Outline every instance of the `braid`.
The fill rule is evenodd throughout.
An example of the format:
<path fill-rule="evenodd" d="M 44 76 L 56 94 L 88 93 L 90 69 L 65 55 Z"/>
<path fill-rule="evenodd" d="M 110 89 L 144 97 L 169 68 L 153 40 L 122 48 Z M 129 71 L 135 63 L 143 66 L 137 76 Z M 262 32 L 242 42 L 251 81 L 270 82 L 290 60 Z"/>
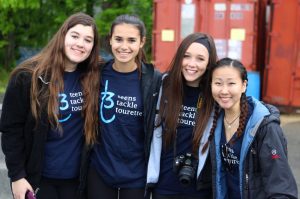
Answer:
<path fill-rule="evenodd" d="M 218 104 L 215 104 L 214 113 L 213 122 L 212 126 L 210 130 L 210 134 L 209 135 L 208 140 L 203 147 L 202 152 L 201 150 L 202 155 L 207 149 L 209 144 L 209 141 L 210 143 L 214 135 L 215 129 L 217 125 L 217 121 L 220 113 L 220 108 Z"/>
<path fill-rule="evenodd" d="M 241 114 L 239 121 L 239 126 L 237 130 L 237 138 L 241 137 L 242 134 L 245 128 L 246 121 L 248 113 L 248 106 L 247 99 L 245 93 L 242 93 L 240 106 Z"/>

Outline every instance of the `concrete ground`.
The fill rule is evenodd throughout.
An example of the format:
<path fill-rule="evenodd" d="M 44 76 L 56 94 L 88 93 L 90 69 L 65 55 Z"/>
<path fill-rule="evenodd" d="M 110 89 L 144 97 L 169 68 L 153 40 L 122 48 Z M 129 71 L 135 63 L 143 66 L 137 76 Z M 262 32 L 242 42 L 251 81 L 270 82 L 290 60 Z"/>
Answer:
<path fill-rule="evenodd" d="M 288 142 L 288 146 L 289 162 L 291 166 L 292 170 L 297 182 L 298 188 L 299 191 L 300 187 L 300 151 L 299 153 L 300 145 L 300 115 L 282 115 L 281 117 L 281 121 L 282 127 L 284 131 Z M 9 181 L 7 177 L 7 171 L 4 160 L 4 158 L 1 148 L 0 150 L 0 199 L 12 199 L 11 193 L 10 192 L 10 188 Z M 298 190 L 298 196 L 300 199 L 300 195 Z M 0 110 L 0 115 L 1 113 L 1 108 Z M 1 141 L 0 139 L 0 143 L 1 145 Z"/>
<path fill-rule="evenodd" d="M 288 159 L 294 175 L 298 186 L 298 198 L 300 198 L 300 152 L 299 154 L 300 146 L 300 115 L 282 115 L 281 118 L 282 127 L 285 133 L 288 143 Z"/>

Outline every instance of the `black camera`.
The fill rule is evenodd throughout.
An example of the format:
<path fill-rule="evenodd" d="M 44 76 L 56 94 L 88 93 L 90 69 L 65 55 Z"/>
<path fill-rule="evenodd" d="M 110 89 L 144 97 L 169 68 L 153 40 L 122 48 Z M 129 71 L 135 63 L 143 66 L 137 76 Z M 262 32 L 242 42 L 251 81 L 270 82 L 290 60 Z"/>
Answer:
<path fill-rule="evenodd" d="M 182 185 L 186 186 L 190 185 L 195 177 L 198 163 L 198 161 L 194 158 L 193 157 L 191 153 L 187 153 L 184 155 L 180 155 L 174 158 L 174 163 L 173 168 L 174 172 L 178 175 L 179 180 Z"/>

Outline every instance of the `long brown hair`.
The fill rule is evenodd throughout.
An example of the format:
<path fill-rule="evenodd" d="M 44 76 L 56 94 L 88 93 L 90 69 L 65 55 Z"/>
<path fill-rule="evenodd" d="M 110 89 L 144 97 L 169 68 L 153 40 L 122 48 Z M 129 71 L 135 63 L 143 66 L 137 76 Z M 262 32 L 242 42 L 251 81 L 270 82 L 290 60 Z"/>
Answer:
<path fill-rule="evenodd" d="M 220 60 L 219 60 L 215 66 L 211 68 L 209 78 L 211 83 L 212 79 L 212 75 L 214 71 L 218 68 L 225 67 L 232 67 L 238 70 L 240 74 L 240 77 L 243 82 L 248 80 L 246 68 L 244 66 L 240 61 L 229 58 L 224 58 Z M 240 103 L 240 110 L 242 110 L 240 114 L 239 123 L 239 125 L 237 131 L 237 138 L 241 137 L 243 133 L 246 126 L 246 123 L 249 110 L 248 109 L 248 105 L 247 98 L 245 92 L 241 94 Z M 216 104 L 214 110 L 214 116 L 212 128 L 211 128 L 208 142 L 205 145 L 202 150 L 203 153 L 208 147 L 208 143 L 211 141 L 214 134 L 218 118 L 220 114 L 220 109 L 221 109 L 217 103 Z M 212 94 L 211 87 L 209 93 Z M 234 142 L 234 139 L 233 141 L 230 142 Z"/>
<path fill-rule="evenodd" d="M 183 99 L 183 87 L 185 83 L 185 80 L 182 74 L 182 64 L 184 56 L 189 46 L 193 43 L 200 39 L 206 39 L 209 45 L 209 59 L 207 69 L 205 73 L 201 77 L 199 84 L 199 90 L 203 92 L 202 104 L 201 108 L 197 108 L 197 120 L 195 129 L 193 137 L 193 153 L 198 149 L 199 143 L 203 133 L 202 129 L 205 127 L 210 115 L 210 110 L 214 106 L 209 107 L 205 107 L 211 105 L 208 103 L 206 103 L 206 91 L 209 86 L 208 79 L 208 69 L 215 64 L 217 58 L 215 45 L 213 40 L 211 36 L 207 34 L 201 33 L 194 33 L 189 35 L 182 41 L 177 50 L 170 64 L 168 71 L 168 76 L 164 79 L 163 84 L 163 92 L 160 104 L 160 109 L 159 113 L 161 118 L 160 124 L 161 122 L 164 126 L 163 131 L 163 139 L 165 147 L 170 147 L 175 138 L 176 134 L 176 130 L 178 123 L 178 119 Z"/>
<path fill-rule="evenodd" d="M 31 84 L 31 91 L 30 95 L 31 103 L 31 110 L 37 124 L 40 119 L 42 113 L 46 111 L 51 128 L 62 129 L 58 121 L 58 108 L 59 104 L 58 99 L 58 94 L 64 90 L 63 75 L 67 60 L 64 49 L 65 37 L 69 29 L 79 24 L 92 27 L 94 35 L 94 44 L 91 53 L 87 59 L 77 65 L 78 69 L 81 71 L 81 75 L 80 79 L 82 87 L 84 100 L 82 112 L 84 118 L 84 126 L 85 140 L 87 144 L 92 144 L 96 141 L 96 137 L 98 124 L 98 108 L 99 86 L 99 68 L 98 66 L 101 60 L 99 57 L 99 40 L 97 28 L 94 19 L 89 15 L 82 13 L 77 13 L 72 15 L 67 19 L 65 21 L 56 33 L 40 53 L 22 63 L 13 71 L 12 75 L 16 74 L 19 71 L 24 70 L 32 73 Z"/>

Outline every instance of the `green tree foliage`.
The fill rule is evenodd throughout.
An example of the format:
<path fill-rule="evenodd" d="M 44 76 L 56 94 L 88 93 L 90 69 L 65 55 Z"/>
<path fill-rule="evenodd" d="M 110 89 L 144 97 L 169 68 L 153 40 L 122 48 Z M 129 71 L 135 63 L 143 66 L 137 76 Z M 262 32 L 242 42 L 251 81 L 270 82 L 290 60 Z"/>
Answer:
<path fill-rule="evenodd" d="M 0 0 L 0 67 L 8 70 L 16 65 L 16 61 L 19 57 L 19 47 L 42 48 L 46 44 L 66 18 L 73 13 L 81 11 L 95 17 L 102 40 L 103 45 L 107 39 L 107 36 L 111 22 L 117 15 L 126 13 L 139 15 L 146 25 L 148 33 L 148 38 L 151 38 L 152 14 L 152 0 L 67 0 Z M 148 40 L 148 47 L 147 45 L 148 52 L 152 52 L 150 50 L 151 41 Z"/>
<path fill-rule="evenodd" d="M 18 22 L 23 19 L 18 13 L 19 10 L 34 10 L 39 8 L 39 5 L 38 0 L 27 1 L 25 0 L 0 0 L 0 19 L 1 17 L 0 24 L 0 58 L 1 62 L 0 63 L 0 67 L 2 64 L 6 70 L 14 61 L 15 59 L 15 48 L 16 42 L 18 38 L 17 28 L 19 24 Z"/>

